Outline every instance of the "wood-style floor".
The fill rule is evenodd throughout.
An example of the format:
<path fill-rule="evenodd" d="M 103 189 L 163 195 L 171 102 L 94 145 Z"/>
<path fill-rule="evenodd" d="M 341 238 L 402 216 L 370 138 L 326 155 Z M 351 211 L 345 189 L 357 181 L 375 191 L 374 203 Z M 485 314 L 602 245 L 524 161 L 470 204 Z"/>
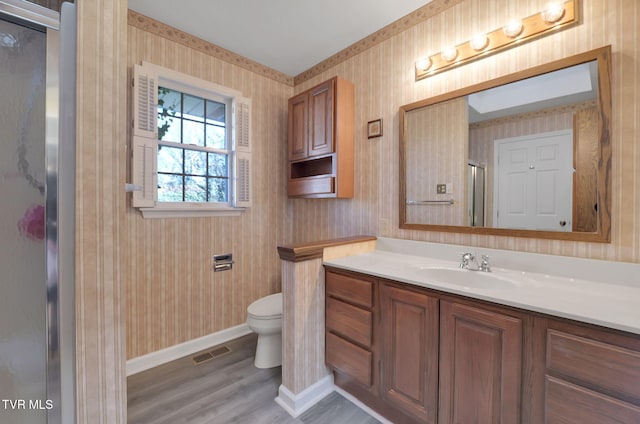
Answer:
<path fill-rule="evenodd" d="M 281 383 L 281 368 L 257 369 L 253 364 L 257 336 L 249 335 L 225 344 L 232 351 L 196 366 L 190 357 L 182 358 L 135 375 L 128 377 L 128 423 L 133 424 L 156 424 L 203 423 L 224 424 L 228 423 L 249 424 L 271 423 L 276 424 L 363 424 L 379 422 L 335 392 L 295 419 L 290 416 L 274 401 Z"/>

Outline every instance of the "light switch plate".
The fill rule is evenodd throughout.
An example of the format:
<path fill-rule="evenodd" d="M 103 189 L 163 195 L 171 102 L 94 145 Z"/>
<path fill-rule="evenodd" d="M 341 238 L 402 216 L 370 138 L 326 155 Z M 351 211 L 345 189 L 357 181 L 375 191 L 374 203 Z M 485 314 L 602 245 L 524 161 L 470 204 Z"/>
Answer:
<path fill-rule="evenodd" d="M 436 189 L 437 194 L 445 194 L 447 191 L 447 185 L 445 184 L 437 184 Z"/>

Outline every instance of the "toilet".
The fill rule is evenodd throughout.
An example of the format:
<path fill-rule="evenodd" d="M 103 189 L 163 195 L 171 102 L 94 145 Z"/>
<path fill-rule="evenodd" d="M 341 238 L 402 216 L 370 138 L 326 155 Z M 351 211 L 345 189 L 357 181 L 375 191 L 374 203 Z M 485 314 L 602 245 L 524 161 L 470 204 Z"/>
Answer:
<path fill-rule="evenodd" d="M 257 346 L 254 364 L 257 368 L 269 368 L 280 366 L 282 362 L 282 316 L 283 306 L 282 293 L 276 293 L 257 300 L 250 304 L 247 309 L 247 325 L 252 331 L 258 334 Z"/>

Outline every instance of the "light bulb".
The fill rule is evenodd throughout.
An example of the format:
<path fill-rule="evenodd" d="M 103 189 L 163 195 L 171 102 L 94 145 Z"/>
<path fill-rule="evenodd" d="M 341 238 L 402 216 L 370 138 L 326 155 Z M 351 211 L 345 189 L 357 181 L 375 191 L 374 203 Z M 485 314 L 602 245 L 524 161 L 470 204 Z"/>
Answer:
<path fill-rule="evenodd" d="M 443 48 L 440 54 L 443 59 L 449 62 L 453 61 L 457 56 L 458 54 L 457 48 L 453 46 L 450 46 Z"/>
<path fill-rule="evenodd" d="M 483 50 L 487 45 L 489 40 L 485 33 L 478 33 L 471 38 L 470 43 L 471 47 L 475 50 L 478 51 Z"/>
<path fill-rule="evenodd" d="M 416 69 L 422 71 L 426 71 L 431 67 L 432 63 L 430 58 L 424 58 L 416 62 Z"/>
<path fill-rule="evenodd" d="M 511 38 L 514 38 L 521 34 L 523 27 L 522 21 L 517 19 L 512 19 L 503 27 L 503 31 L 505 35 Z"/>
<path fill-rule="evenodd" d="M 561 19 L 564 14 L 564 5 L 560 2 L 549 2 L 545 7 L 541 13 L 541 15 L 545 22 L 550 23 L 554 23 Z"/>

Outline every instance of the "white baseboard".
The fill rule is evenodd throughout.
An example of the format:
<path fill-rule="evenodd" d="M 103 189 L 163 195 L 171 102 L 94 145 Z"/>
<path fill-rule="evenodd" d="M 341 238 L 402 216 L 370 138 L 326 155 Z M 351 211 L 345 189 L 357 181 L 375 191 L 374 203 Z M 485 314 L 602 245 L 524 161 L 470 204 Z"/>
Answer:
<path fill-rule="evenodd" d="M 328 375 L 297 394 L 294 394 L 288 389 L 284 385 L 280 385 L 279 390 L 279 395 L 274 400 L 293 417 L 295 418 L 313 406 L 325 397 L 334 391 L 333 375 Z"/>
<path fill-rule="evenodd" d="M 334 385 L 334 390 L 339 394 L 357 406 L 365 412 L 382 423 L 383 424 L 393 424 L 393 423 L 373 410 L 353 396 L 339 387 Z"/>
<path fill-rule="evenodd" d="M 180 358 L 235 339 L 248 334 L 252 332 L 246 324 L 236 326 L 173 346 L 135 358 L 128 360 L 126 364 L 126 374 L 129 376 Z"/>

